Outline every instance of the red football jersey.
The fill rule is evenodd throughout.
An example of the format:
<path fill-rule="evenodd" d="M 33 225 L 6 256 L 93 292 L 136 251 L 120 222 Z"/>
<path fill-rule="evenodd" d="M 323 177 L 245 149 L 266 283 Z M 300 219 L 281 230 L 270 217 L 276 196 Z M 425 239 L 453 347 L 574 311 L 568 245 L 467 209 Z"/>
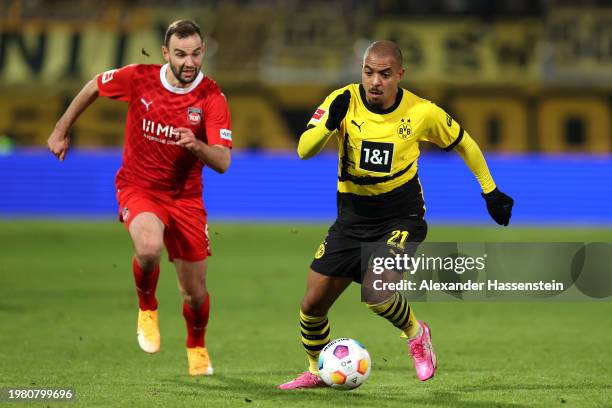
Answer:
<path fill-rule="evenodd" d="M 127 102 L 128 107 L 122 165 L 117 174 L 116 181 L 117 189 L 126 186 L 134 186 L 166 192 L 184 197 L 202 196 L 202 171 L 203 163 L 187 149 L 176 145 L 178 137 L 174 129 L 181 127 L 190 128 L 196 137 L 210 145 L 220 144 L 232 148 L 232 137 L 229 108 L 226 99 L 214 81 L 200 73 L 188 88 L 177 88 L 168 83 L 166 76 L 167 64 L 165 65 L 129 65 L 116 70 L 111 70 L 99 75 L 97 79 L 99 95 Z"/>

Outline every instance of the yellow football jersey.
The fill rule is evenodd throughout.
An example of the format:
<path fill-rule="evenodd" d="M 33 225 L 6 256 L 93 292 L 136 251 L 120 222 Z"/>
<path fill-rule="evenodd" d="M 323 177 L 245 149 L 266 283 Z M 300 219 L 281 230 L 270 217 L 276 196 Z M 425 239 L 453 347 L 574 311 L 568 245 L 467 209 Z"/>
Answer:
<path fill-rule="evenodd" d="M 394 105 L 385 110 L 378 110 L 367 104 L 364 89 L 360 84 L 351 84 L 331 93 L 319 107 L 308 123 L 309 127 L 324 127 L 331 102 L 347 89 L 351 96 L 348 110 L 337 134 L 339 148 L 338 193 L 350 193 L 362 196 L 374 196 L 390 192 L 412 180 L 417 173 L 417 160 L 420 154 L 419 141 L 430 141 L 442 148 L 450 150 L 459 143 L 464 134 L 463 129 L 443 110 L 433 103 L 416 95 L 400 87 Z"/>

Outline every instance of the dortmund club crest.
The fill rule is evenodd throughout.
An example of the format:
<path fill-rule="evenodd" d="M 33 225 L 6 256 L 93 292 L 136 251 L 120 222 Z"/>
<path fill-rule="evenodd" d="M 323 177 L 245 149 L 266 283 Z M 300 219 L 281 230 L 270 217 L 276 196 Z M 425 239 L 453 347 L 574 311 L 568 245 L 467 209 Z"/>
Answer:
<path fill-rule="evenodd" d="M 397 134 L 399 138 L 405 140 L 409 138 L 412 132 L 411 124 L 410 123 L 410 119 L 404 119 L 402 118 L 400 123 L 398 126 L 397 130 Z"/>
<path fill-rule="evenodd" d="M 319 259 L 323 256 L 325 252 L 325 248 L 326 242 L 325 242 L 321 244 L 320 245 L 314 256 L 315 259 Z"/>

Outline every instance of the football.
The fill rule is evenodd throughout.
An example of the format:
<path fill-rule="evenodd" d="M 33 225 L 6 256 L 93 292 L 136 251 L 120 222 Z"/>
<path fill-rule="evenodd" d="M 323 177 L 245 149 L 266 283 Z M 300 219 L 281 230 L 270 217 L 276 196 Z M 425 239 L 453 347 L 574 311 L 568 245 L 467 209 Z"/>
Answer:
<path fill-rule="evenodd" d="M 371 361 L 369 353 L 363 345 L 354 339 L 346 338 L 340 338 L 332 341 L 321 351 L 318 362 L 319 370 L 319 376 L 326 384 L 335 389 L 342 390 L 348 390 L 356 388 L 360 386 L 368 379 L 371 369 Z"/>

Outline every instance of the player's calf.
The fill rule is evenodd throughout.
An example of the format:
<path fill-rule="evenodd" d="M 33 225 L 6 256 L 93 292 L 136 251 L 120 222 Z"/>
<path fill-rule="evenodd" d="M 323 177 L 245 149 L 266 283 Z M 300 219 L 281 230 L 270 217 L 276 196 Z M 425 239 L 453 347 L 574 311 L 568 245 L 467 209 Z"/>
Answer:
<path fill-rule="evenodd" d="M 434 376 L 437 362 L 436 356 L 431 343 L 431 337 L 429 327 L 423 321 L 417 321 L 412 310 L 405 299 L 400 293 L 396 292 L 386 301 L 376 304 L 368 304 L 368 306 L 373 312 L 386 319 L 402 331 L 402 337 L 408 339 L 409 354 L 413 357 L 415 369 L 419 380 L 425 381 Z"/>

